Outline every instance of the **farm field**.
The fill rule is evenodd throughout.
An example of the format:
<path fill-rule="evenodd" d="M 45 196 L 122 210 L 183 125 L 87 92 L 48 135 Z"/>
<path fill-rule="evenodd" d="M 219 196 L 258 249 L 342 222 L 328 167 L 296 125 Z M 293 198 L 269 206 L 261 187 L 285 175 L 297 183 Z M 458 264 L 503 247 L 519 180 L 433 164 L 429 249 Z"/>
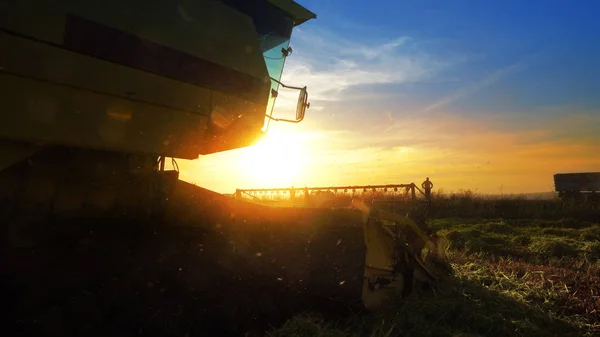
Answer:
<path fill-rule="evenodd" d="M 600 334 L 600 223 L 573 219 L 544 220 L 516 219 L 511 220 L 464 218 L 446 218 L 431 221 L 432 226 L 451 243 L 449 255 L 456 274 L 435 289 L 412 294 L 380 313 L 367 315 L 363 314 L 339 321 L 327 321 L 309 313 L 298 315 L 282 326 L 269 332 L 268 336 L 424 336 L 594 336 Z"/>
<path fill-rule="evenodd" d="M 597 209 L 588 206 L 579 209 L 564 207 L 555 201 L 485 200 L 467 195 L 437 198 L 432 205 L 429 225 L 449 242 L 449 257 L 456 273 L 435 288 L 416 292 L 378 313 L 366 313 L 359 304 L 365 258 L 361 212 L 340 204 L 333 208 L 267 208 L 249 203 L 238 203 L 210 191 L 203 191 L 193 195 L 189 204 L 177 204 L 178 223 L 135 223 L 105 219 L 81 221 L 54 218 L 40 230 L 11 232 L 0 251 L 1 279 L 0 285 L 10 330 L 16 335 L 157 336 L 340 336 L 592 336 L 600 334 L 600 223 Z M 401 204 L 389 203 L 376 206 L 405 214 Z M 208 208 L 197 208 L 197 202 L 212 205 Z"/>

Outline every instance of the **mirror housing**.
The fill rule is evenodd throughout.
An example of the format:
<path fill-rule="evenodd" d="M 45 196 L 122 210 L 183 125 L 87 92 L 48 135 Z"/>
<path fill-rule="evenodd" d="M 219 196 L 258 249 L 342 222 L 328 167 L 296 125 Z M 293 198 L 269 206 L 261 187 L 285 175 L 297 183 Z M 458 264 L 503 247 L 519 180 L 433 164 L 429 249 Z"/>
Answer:
<path fill-rule="evenodd" d="M 289 89 L 300 90 L 299 94 L 296 109 L 296 113 L 295 120 L 275 118 L 270 115 L 265 116 L 271 120 L 286 122 L 297 123 L 301 122 L 304 118 L 307 109 L 310 108 L 310 104 L 308 101 L 308 92 L 306 86 L 302 87 L 298 87 L 288 86 L 273 78 L 270 79 L 274 81 L 283 87 Z M 278 95 L 278 91 L 273 89 L 272 90 L 272 95 L 275 99 Z"/>
<path fill-rule="evenodd" d="M 310 103 L 308 101 L 308 95 L 307 88 L 305 85 L 300 91 L 297 104 L 296 111 L 296 121 L 300 122 L 304 119 L 306 110 L 310 107 Z"/>

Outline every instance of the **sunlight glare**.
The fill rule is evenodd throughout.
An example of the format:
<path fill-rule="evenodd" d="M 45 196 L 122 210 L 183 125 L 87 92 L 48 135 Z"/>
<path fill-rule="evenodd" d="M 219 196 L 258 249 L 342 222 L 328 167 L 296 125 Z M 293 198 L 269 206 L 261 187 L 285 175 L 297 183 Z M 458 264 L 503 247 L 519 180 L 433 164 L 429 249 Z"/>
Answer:
<path fill-rule="evenodd" d="M 287 187 L 291 186 L 300 179 L 302 174 L 306 167 L 307 159 L 307 142 L 301 134 L 292 132 L 283 132 L 272 129 L 262 141 L 252 147 L 244 148 L 241 152 L 239 158 L 239 169 L 249 188 Z"/>

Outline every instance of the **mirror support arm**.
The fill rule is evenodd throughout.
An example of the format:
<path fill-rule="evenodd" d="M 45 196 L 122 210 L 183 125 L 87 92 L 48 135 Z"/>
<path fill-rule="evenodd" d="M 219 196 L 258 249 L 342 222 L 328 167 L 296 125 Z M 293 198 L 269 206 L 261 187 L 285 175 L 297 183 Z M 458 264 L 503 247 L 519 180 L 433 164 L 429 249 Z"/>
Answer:
<path fill-rule="evenodd" d="M 300 119 L 294 120 L 285 119 L 275 118 L 271 116 L 267 115 L 266 116 L 267 118 L 274 121 L 279 122 L 281 121 L 282 122 L 299 123 L 304 120 L 304 116 L 303 115 Z"/>
<path fill-rule="evenodd" d="M 299 123 L 304 120 L 305 114 L 305 110 L 310 107 L 310 103 L 306 103 L 307 92 L 306 91 L 306 87 L 300 87 L 288 86 L 276 79 L 271 77 L 271 80 L 277 83 L 285 88 L 298 90 L 304 93 L 304 96 L 299 96 L 304 98 L 305 102 L 301 103 L 297 106 L 302 106 L 302 112 L 300 116 L 298 116 L 298 109 L 297 112 L 297 117 L 295 120 L 287 119 L 275 118 L 270 115 L 264 114 L 269 119 L 277 122 L 281 121 L 282 122 Z"/>
<path fill-rule="evenodd" d="M 285 88 L 298 90 L 302 90 L 303 88 L 304 87 L 300 87 L 288 86 L 279 81 L 274 78 L 270 77 L 272 78 L 270 79 L 274 81 Z"/>

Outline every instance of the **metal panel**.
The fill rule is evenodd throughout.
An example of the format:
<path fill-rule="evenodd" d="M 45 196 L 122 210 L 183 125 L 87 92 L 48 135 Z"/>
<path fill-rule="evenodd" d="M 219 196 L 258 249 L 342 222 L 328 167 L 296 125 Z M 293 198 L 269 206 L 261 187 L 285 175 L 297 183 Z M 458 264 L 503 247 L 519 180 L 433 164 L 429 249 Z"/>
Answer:
<path fill-rule="evenodd" d="M 204 132 L 207 121 L 207 117 L 192 113 L 185 113 L 172 109 L 124 99 L 83 90 L 25 78 L 0 72 L 0 90 L 12 94 L 0 96 L 0 104 L 3 110 L 0 116 L 0 137 L 17 140 L 69 145 L 79 147 L 116 150 L 122 152 L 156 154 L 193 159 L 197 157 L 198 149 L 183 146 L 190 135 L 200 140 Z"/>
<path fill-rule="evenodd" d="M 260 96 L 265 80 L 255 78 L 244 73 L 195 56 L 142 39 L 134 35 L 115 29 L 72 15 L 67 15 L 65 34 L 63 46 L 69 50 L 166 77 L 229 94 L 253 100 Z"/>
<path fill-rule="evenodd" d="M 307 21 L 311 19 L 316 19 L 316 14 L 310 11 L 301 5 L 296 2 L 292 0 L 266 0 L 269 2 L 280 8 L 290 14 L 294 18 L 296 26 L 300 25 Z"/>
<path fill-rule="evenodd" d="M 581 173 L 563 173 L 554 175 L 555 187 L 555 191 L 600 191 L 600 172 L 583 172 Z"/>
<path fill-rule="evenodd" d="M 25 36 L 51 43 L 58 44 L 62 43 L 66 13 L 65 11 L 55 6 L 49 6 L 48 1 L 32 0 L 17 0 L 13 1 L 0 1 L 0 27 L 5 30 L 16 32 Z"/>
<path fill-rule="evenodd" d="M 90 1 L 72 0 L 61 0 L 63 9 L 70 13 L 131 34 L 148 41 L 242 72 L 260 80 L 270 83 L 259 46 L 259 39 L 254 29 L 251 18 L 218 1 L 182 0 L 178 1 L 162 0 L 147 1 L 123 0 Z"/>
<path fill-rule="evenodd" d="M 28 39 L 22 38 L 0 32 L 0 45 L 7 47 L 0 55 L 0 63 L 2 67 L 2 71 L 52 82 L 140 101 L 205 115 L 210 115 L 210 94 L 209 90 L 117 64 L 96 59 Z"/>

